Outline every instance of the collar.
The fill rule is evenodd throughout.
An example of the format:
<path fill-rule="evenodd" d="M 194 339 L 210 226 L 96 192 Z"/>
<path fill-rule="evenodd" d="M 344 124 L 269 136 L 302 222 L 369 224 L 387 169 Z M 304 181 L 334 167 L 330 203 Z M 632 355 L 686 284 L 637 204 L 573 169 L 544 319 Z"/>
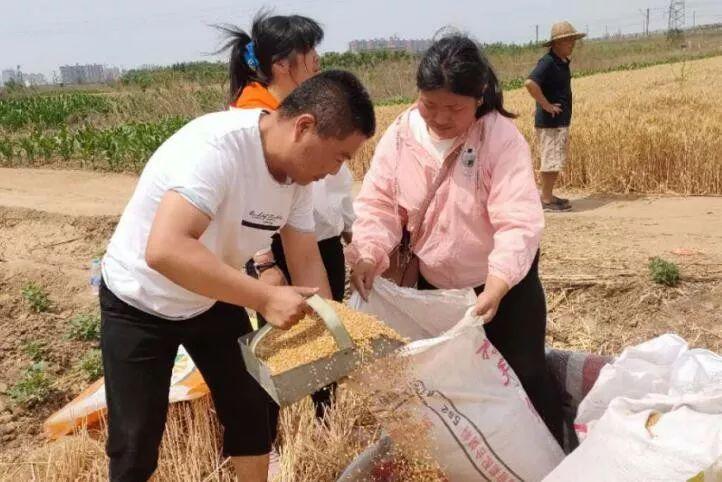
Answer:
<path fill-rule="evenodd" d="M 554 60 L 554 61 L 558 63 L 567 65 L 570 64 L 571 60 L 568 56 L 566 59 L 564 59 L 560 57 L 550 48 L 549 53 Z"/>
<path fill-rule="evenodd" d="M 232 105 L 233 107 L 245 109 L 260 108 L 271 110 L 275 110 L 279 107 L 280 103 L 270 92 L 266 87 L 261 84 L 256 82 L 252 82 L 245 86 L 237 100 Z"/>

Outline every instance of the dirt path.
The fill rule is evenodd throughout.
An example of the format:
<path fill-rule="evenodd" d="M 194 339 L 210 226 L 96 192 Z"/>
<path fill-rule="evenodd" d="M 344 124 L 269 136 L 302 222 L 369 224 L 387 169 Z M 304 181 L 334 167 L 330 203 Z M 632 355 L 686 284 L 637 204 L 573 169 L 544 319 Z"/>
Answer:
<path fill-rule="evenodd" d="M 574 250 L 580 248 L 587 252 L 595 243 L 618 250 L 638 250 L 653 253 L 684 247 L 705 253 L 722 255 L 722 197 L 647 197 L 629 198 L 594 196 L 587 197 L 573 196 L 575 208 L 574 212 L 548 216 L 547 238 L 554 240 L 561 230 L 566 238 L 569 233 L 563 228 L 577 226 L 575 238 L 588 237 L 589 243 L 566 242 L 567 247 Z M 78 171 L 0 168 L 0 206 L 25 208 L 39 211 L 78 216 L 116 215 L 121 213 L 135 186 L 138 177 L 131 175 Z M 359 189 L 360 183 L 356 183 L 355 190 Z"/>
<path fill-rule="evenodd" d="M 138 177 L 130 175 L 68 170 L 22 169 L 0 168 L 0 206 L 25 208 L 48 212 L 80 216 L 112 215 L 121 213 L 135 186 Z"/>

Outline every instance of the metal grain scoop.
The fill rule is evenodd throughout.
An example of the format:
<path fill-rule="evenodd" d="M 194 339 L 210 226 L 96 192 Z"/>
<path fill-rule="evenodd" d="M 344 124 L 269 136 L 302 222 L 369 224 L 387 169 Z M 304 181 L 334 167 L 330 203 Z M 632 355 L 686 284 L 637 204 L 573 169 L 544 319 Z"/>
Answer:
<path fill-rule="evenodd" d="M 362 358 L 362 354 L 355 344 L 333 308 L 318 295 L 314 295 L 307 299 L 307 303 L 318 315 L 335 340 L 338 350 L 329 356 L 274 375 L 269 368 L 256 354 L 258 345 L 273 328 L 270 324 L 260 329 L 238 338 L 246 368 L 270 396 L 281 406 L 289 405 L 346 376 L 357 367 Z M 364 352 L 364 358 L 385 356 L 403 345 L 400 341 L 378 338 L 371 342 L 371 354 Z"/>

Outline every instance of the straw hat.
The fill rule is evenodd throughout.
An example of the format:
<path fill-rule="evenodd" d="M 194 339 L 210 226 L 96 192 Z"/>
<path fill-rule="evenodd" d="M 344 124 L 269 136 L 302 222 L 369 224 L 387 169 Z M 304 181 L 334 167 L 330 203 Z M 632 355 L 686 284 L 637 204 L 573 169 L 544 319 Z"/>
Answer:
<path fill-rule="evenodd" d="M 550 40 L 544 43 L 544 46 L 551 46 L 552 42 L 559 40 L 573 38 L 571 39 L 577 40 L 582 38 L 586 36 L 586 33 L 577 32 L 575 28 L 567 21 L 563 21 L 553 24 L 551 31 Z"/>

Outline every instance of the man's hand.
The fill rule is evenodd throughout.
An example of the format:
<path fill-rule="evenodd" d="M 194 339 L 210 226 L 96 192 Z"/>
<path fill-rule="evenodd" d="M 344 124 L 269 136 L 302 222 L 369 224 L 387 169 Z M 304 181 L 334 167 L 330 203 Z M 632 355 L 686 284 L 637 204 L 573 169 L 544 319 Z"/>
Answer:
<path fill-rule="evenodd" d="M 267 321 L 269 323 L 275 327 L 286 330 L 290 328 L 297 323 L 307 314 L 311 313 L 312 309 L 306 304 L 306 298 L 315 294 L 318 292 L 318 288 L 298 287 L 288 286 L 274 288 L 263 307 L 261 307 L 260 312 Z"/>
<path fill-rule="evenodd" d="M 508 292 L 510 288 L 503 280 L 492 275 L 488 275 L 484 291 L 478 295 L 474 311 L 475 315 L 482 317 L 485 323 L 489 323 L 493 319 L 497 312 L 502 299 Z"/>
<path fill-rule="evenodd" d="M 540 86 L 536 82 L 531 79 L 527 79 L 525 82 L 525 86 L 532 97 L 542 108 L 542 109 L 550 114 L 554 117 L 562 112 L 561 104 L 558 103 L 552 104 L 548 100 L 544 95 Z"/>
<path fill-rule="evenodd" d="M 341 235 L 346 245 L 350 245 L 352 241 L 352 232 L 350 231 L 343 231 Z"/>
<path fill-rule="evenodd" d="M 287 281 L 284 274 L 278 266 L 274 266 L 265 270 L 260 274 L 258 279 L 263 282 L 271 286 L 284 286 L 289 285 Z"/>
<path fill-rule="evenodd" d="M 559 114 L 561 114 L 563 110 L 561 104 L 557 103 L 551 104 L 553 103 L 545 102 L 547 103 L 541 105 L 543 109 L 554 117 Z"/>
<path fill-rule="evenodd" d="M 376 266 L 372 261 L 364 259 L 358 261 L 351 271 L 351 284 L 359 293 L 364 300 L 364 301 L 368 301 L 368 294 L 372 288 L 375 276 Z"/>

